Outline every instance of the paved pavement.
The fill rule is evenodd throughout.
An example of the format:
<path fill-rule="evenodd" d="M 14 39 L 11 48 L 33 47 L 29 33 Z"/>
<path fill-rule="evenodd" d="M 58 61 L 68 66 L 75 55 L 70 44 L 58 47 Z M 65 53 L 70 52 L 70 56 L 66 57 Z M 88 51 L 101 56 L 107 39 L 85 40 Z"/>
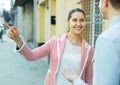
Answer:
<path fill-rule="evenodd" d="M 23 56 L 16 52 L 15 52 L 13 48 L 15 47 L 15 43 L 11 40 L 6 37 L 6 35 L 4 35 L 3 38 L 3 42 L 0 42 L 0 85 L 43 85 L 43 82 L 45 78 L 46 73 L 48 68 L 48 62 L 47 57 L 40 60 L 34 61 L 27 61 Z"/>

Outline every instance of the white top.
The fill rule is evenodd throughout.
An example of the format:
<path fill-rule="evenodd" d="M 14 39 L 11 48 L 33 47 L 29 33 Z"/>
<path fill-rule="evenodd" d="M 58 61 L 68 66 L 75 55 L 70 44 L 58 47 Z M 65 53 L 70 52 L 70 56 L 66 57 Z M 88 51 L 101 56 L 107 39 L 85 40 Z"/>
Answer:
<path fill-rule="evenodd" d="M 74 44 L 71 44 L 69 40 L 66 40 L 65 48 L 63 54 L 60 66 L 59 67 L 58 72 L 56 77 L 57 85 L 73 85 L 73 84 L 69 82 L 69 81 L 65 79 L 62 73 L 62 68 L 66 68 L 64 67 L 72 69 L 77 75 L 79 73 L 80 61 L 81 47 L 73 45 Z"/>

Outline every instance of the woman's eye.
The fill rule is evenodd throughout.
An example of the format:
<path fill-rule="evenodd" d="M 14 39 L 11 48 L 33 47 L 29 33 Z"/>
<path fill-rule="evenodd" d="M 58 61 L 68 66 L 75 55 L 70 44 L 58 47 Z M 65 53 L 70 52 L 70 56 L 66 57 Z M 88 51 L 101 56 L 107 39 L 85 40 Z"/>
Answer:
<path fill-rule="evenodd" d="M 74 22 L 78 22 L 76 21 L 80 22 L 84 22 L 86 20 L 82 19 L 78 20 L 76 19 L 71 20 Z"/>
<path fill-rule="evenodd" d="M 75 22 L 78 20 L 74 19 L 72 20 Z"/>
<path fill-rule="evenodd" d="M 84 19 L 80 19 L 80 22 L 84 22 Z"/>

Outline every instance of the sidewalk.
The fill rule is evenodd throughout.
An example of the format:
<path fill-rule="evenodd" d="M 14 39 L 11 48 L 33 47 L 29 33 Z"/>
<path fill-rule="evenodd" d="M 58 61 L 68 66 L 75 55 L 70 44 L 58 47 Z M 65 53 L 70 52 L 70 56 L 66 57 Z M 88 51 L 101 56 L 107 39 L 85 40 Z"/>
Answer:
<path fill-rule="evenodd" d="M 47 60 L 48 58 L 46 57 L 40 60 L 34 61 L 30 61 L 26 60 L 23 56 L 13 50 L 13 49 L 15 45 L 15 43 L 11 40 L 6 37 L 6 35 L 4 35 L 3 38 L 3 42 L 0 42 L 0 85 L 43 85 L 43 84 L 45 77 L 48 67 L 48 60 Z"/>

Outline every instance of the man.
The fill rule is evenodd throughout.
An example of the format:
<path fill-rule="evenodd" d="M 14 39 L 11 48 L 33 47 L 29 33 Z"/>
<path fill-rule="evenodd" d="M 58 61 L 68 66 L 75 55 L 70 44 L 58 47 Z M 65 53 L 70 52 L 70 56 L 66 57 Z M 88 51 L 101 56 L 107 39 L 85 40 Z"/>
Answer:
<path fill-rule="evenodd" d="M 94 67 L 93 85 L 120 85 L 120 44 L 119 46 L 120 42 L 120 0 L 100 0 L 99 7 L 100 10 L 104 19 L 107 19 L 109 21 L 109 25 L 108 29 L 101 34 L 98 38 L 96 42 L 95 52 L 93 65 Z"/>
<path fill-rule="evenodd" d="M 99 8 L 102 14 L 103 18 L 103 19 L 107 19 L 109 21 L 109 25 L 108 29 L 101 34 L 98 38 L 96 42 L 95 51 L 95 53 L 93 61 L 93 79 L 93 85 L 120 85 L 120 0 L 100 0 L 99 4 Z M 74 72 L 70 70 L 63 70 L 63 74 L 65 77 L 67 79 L 72 82 L 73 82 L 74 85 L 87 85 L 89 84 L 85 84 L 80 78 L 78 79 Z"/>

